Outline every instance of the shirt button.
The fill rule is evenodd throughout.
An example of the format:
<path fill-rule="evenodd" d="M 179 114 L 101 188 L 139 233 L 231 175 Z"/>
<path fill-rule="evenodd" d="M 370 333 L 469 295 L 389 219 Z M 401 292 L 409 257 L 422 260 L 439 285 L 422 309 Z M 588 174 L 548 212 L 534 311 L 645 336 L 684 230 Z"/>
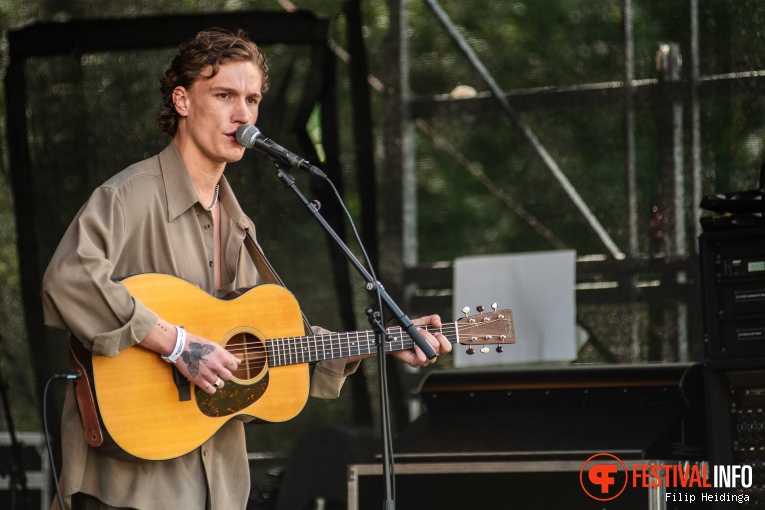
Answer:
<path fill-rule="evenodd" d="M 211 225 L 209 224 L 207 224 L 203 227 L 206 229 L 210 229 Z"/>
<path fill-rule="evenodd" d="M 207 451 L 203 451 L 203 456 L 207 456 L 208 454 L 208 452 Z"/>
<path fill-rule="evenodd" d="M 213 265 L 213 261 L 210 261 L 209 264 L 209 265 L 212 269 Z"/>

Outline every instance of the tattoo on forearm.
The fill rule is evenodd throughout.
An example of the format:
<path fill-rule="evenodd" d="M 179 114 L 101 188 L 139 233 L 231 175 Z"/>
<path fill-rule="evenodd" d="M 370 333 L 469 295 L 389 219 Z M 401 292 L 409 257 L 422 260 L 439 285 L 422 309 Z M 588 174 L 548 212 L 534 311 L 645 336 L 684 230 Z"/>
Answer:
<path fill-rule="evenodd" d="M 206 345 L 196 342 L 189 342 L 189 350 L 182 353 L 182 359 L 187 364 L 189 372 L 192 378 L 196 378 L 199 372 L 199 362 L 202 361 L 206 363 L 204 356 L 212 352 L 216 348 L 211 345 Z"/>

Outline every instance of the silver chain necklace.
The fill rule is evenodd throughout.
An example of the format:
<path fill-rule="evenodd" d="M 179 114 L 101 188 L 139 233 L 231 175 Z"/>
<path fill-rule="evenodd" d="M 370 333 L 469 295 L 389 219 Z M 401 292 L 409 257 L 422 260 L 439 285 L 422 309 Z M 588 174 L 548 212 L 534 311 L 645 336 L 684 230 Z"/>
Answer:
<path fill-rule="evenodd" d="M 216 185 L 215 190 L 214 197 L 212 203 L 207 209 L 208 211 L 212 211 L 216 206 L 218 202 L 219 194 L 219 185 Z"/>

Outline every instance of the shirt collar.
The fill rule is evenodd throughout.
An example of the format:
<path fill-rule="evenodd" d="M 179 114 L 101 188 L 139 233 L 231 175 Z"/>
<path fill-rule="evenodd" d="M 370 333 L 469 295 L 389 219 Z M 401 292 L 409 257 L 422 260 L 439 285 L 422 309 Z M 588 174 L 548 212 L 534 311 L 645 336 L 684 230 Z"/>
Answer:
<path fill-rule="evenodd" d="M 197 194 L 184 163 L 174 142 L 171 142 L 159 155 L 159 160 L 165 185 L 165 190 L 168 207 L 168 221 L 172 221 L 199 202 Z M 220 182 L 220 189 L 219 200 L 229 217 L 242 228 L 248 228 L 247 218 L 236 199 L 226 177 L 222 176 Z"/>
<path fill-rule="evenodd" d="M 159 155 L 159 160 L 165 186 L 165 191 L 168 208 L 168 221 L 172 221 L 199 201 L 192 182 L 189 176 L 184 163 L 174 143 L 172 141 Z"/>

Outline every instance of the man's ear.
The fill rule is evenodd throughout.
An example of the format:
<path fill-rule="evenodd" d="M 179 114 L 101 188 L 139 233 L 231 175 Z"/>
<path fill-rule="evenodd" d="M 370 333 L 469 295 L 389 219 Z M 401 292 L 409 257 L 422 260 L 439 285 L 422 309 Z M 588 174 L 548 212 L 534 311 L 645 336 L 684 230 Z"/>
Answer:
<path fill-rule="evenodd" d="M 173 103 L 176 111 L 179 115 L 184 117 L 188 115 L 188 100 L 189 102 L 188 91 L 184 87 L 178 86 L 173 90 L 172 97 Z"/>

